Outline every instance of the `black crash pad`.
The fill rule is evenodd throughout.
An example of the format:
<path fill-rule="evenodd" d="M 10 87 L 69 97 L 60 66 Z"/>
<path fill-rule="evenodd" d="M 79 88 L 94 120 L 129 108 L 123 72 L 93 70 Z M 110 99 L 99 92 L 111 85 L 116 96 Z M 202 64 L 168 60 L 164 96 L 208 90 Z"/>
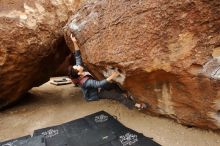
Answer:
<path fill-rule="evenodd" d="M 64 129 L 63 131 L 63 127 L 60 125 L 56 126 L 40 129 L 38 130 L 35 130 L 33 136 L 37 136 L 41 135 L 45 137 L 46 145 L 49 146 L 65 146 L 67 143 L 67 139 Z"/>
<path fill-rule="evenodd" d="M 46 146 L 45 137 L 41 135 L 39 136 L 37 136 L 29 138 L 25 144 L 21 146 Z"/>
<path fill-rule="evenodd" d="M 29 135 L 26 136 L 20 137 L 19 138 L 10 140 L 0 143 L 0 146 L 17 146 L 18 145 L 19 146 L 26 143 L 28 141 L 26 140 L 32 137 Z"/>
<path fill-rule="evenodd" d="M 34 137 L 28 136 L 24 136 L 26 137 L 20 137 L 22 138 L 15 139 L 2 143 L 1 146 L 46 146 L 45 140 L 44 136 L 38 136 Z"/>
<path fill-rule="evenodd" d="M 126 127 L 116 120 L 114 117 L 103 111 L 101 111 L 83 118 L 68 122 L 61 125 L 40 129 L 34 131 L 34 137 L 40 135 L 45 136 L 46 146 L 161 146 L 155 142 L 150 138 L 144 136 L 144 135 Z"/>

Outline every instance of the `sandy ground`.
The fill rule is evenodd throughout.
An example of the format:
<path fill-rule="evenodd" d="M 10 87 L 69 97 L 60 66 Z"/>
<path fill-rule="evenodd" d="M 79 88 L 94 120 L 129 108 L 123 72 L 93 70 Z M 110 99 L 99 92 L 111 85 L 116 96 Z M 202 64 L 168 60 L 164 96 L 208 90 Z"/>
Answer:
<path fill-rule="evenodd" d="M 139 132 L 144 134 L 145 136 L 154 138 L 154 140 L 164 146 L 220 146 L 220 134 L 215 133 L 211 131 L 202 130 L 194 128 L 188 128 L 168 119 L 148 116 L 136 110 L 130 110 L 118 103 L 114 101 L 105 100 L 93 102 L 87 102 L 82 98 L 82 94 L 79 88 L 73 87 L 73 85 L 55 86 L 47 83 L 37 88 L 33 88 L 30 92 L 31 94 L 27 96 L 22 100 L 14 106 L 1 112 L 0 113 L 0 141 L 8 140 L 9 139 L 18 137 L 29 134 L 32 134 L 35 129 L 43 128 L 45 127 L 63 123 L 75 119 L 103 110 L 109 113 L 118 117 L 119 121 L 126 126 Z"/>

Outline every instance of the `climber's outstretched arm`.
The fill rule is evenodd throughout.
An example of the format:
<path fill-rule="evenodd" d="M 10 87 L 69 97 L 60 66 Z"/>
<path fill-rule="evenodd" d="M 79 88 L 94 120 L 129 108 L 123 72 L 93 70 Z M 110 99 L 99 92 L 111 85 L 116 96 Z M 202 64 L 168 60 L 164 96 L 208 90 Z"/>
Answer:
<path fill-rule="evenodd" d="M 79 51 L 79 46 L 78 46 L 76 38 L 72 36 L 72 33 L 71 35 L 71 39 L 74 45 L 75 52 L 75 56 L 76 64 L 77 65 L 83 66 L 83 62 L 81 56 L 80 49 Z"/>

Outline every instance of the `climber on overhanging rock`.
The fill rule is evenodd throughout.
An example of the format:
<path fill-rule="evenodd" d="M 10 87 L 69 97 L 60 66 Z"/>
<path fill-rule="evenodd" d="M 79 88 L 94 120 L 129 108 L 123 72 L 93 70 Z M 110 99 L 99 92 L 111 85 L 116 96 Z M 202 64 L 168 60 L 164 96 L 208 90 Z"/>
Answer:
<path fill-rule="evenodd" d="M 112 80 L 116 78 L 120 74 L 117 72 L 113 72 L 111 76 L 110 76 L 106 79 L 99 81 L 94 79 L 93 77 L 84 67 L 79 48 L 77 44 L 76 38 L 71 35 L 71 39 L 74 44 L 74 50 L 71 50 L 73 55 L 75 52 L 76 65 L 72 66 L 69 66 L 68 70 L 69 72 L 69 76 L 75 84 L 79 85 L 81 87 L 84 96 L 87 101 L 95 101 L 101 99 L 109 99 L 116 100 L 122 103 L 130 109 L 134 107 L 138 108 L 139 110 L 147 108 L 146 104 L 142 103 L 136 103 L 131 99 L 129 95 L 126 95 L 124 91 L 115 83 L 112 83 Z"/>

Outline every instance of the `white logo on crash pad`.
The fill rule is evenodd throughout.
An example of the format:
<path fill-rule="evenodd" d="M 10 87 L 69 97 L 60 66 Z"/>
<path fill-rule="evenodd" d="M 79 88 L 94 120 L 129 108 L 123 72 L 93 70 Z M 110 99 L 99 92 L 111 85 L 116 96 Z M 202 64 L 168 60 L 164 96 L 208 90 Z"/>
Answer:
<path fill-rule="evenodd" d="M 108 116 L 107 116 L 103 114 L 100 115 L 95 117 L 95 121 L 96 123 L 100 123 L 104 122 L 108 120 Z"/>
<path fill-rule="evenodd" d="M 57 130 L 51 129 L 50 130 L 43 132 L 42 131 L 42 136 L 43 134 L 46 138 L 50 138 L 59 134 L 59 130 L 55 129 Z"/>
<path fill-rule="evenodd" d="M 137 135 L 129 133 L 126 133 L 126 134 L 119 137 L 120 139 L 121 144 L 124 146 L 131 145 L 137 142 L 138 140 Z"/>

